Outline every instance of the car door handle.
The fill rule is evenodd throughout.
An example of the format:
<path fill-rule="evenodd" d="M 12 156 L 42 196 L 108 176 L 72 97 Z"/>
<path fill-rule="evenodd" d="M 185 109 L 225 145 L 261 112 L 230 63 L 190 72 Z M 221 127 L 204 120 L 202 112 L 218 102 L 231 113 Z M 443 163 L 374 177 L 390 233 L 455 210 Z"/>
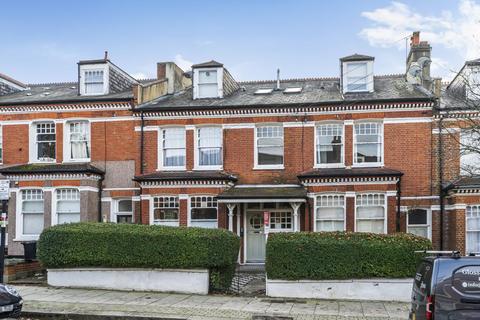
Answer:
<path fill-rule="evenodd" d="M 476 298 L 462 298 L 460 299 L 461 303 L 478 304 L 480 303 L 480 299 Z"/>

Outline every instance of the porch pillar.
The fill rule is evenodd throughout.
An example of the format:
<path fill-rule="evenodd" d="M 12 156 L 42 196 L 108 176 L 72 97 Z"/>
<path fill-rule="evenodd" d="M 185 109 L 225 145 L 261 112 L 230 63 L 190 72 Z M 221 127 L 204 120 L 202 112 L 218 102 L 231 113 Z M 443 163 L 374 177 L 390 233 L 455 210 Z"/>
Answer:
<path fill-rule="evenodd" d="M 299 202 L 290 202 L 290 204 L 293 210 L 293 228 L 294 232 L 299 232 L 300 230 L 300 225 L 298 217 L 298 211 L 301 205 L 301 203 Z"/>
<path fill-rule="evenodd" d="M 232 232 L 233 232 L 233 222 L 234 210 L 236 206 L 236 204 L 231 203 L 227 203 L 228 213 L 228 230 Z"/>

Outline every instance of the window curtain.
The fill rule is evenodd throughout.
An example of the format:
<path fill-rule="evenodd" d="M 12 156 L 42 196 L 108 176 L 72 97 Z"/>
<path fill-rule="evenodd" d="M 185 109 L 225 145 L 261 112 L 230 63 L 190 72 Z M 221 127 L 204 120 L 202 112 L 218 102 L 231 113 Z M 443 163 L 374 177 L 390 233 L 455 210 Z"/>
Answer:
<path fill-rule="evenodd" d="M 198 142 L 199 152 L 199 164 L 204 166 L 215 165 L 221 165 L 222 161 L 222 153 L 221 155 L 222 145 L 221 128 L 200 128 L 198 132 L 199 136 Z"/>
<path fill-rule="evenodd" d="M 369 207 L 357 207 L 357 232 L 364 232 L 383 233 L 385 232 L 384 227 L 384 207 L 367 206 Z"/>
<path fill-rule="evenodd" d="M 182 128 L 170 128 L 163 130 L 163 165 L 166 167 L 179 167 L 185 165 L 185 130 Z"/>
<path fill-rule="evenodd" d="M 70 137 L 71 155 L 71 159 L 89 159 L 90 157 L 89 137 L 88 128 L 88 122 L 76 122 L 74 123 L 70 123 Z"/>

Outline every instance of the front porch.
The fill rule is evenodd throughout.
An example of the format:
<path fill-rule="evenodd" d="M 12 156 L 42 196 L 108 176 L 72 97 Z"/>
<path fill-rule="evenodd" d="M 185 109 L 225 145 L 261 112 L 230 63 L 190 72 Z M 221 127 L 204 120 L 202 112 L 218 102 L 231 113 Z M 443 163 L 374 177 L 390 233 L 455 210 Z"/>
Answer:
<path fill-rule="evenodd" d="M 306 191 L 302 186 L 296 185 L 237 185 L 225 191 L 218 196 L 218 202 L 225 204 L 227 211 L 227 222 L 229 230 L 238 234 L 241 238 L 241 251 L 239 255 L 239 264 L 263 264 L 265 260 L 265 248 L 269 233 L 280 232 L 299 232 L 302 228 L 306 210 L 304 205 L 307 201 Z"/>

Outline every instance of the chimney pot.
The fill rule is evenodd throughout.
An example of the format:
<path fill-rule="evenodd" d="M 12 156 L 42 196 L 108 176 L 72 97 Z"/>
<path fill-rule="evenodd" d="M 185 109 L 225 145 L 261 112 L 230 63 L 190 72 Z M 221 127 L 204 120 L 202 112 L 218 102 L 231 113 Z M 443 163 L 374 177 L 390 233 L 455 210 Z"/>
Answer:
<path fill-rule="evenodd" d="M 418 45 L 420 42 L 420 31 L 417 31 L 413 32 L 413 33 L 411 37 L 411 44 L 409 45 L 413 46 Z"/>
<path fill-rule="evenodd" d="M 108 51 L 105 51 L 104 54 L 104 60 L 108 60 Z"/>

